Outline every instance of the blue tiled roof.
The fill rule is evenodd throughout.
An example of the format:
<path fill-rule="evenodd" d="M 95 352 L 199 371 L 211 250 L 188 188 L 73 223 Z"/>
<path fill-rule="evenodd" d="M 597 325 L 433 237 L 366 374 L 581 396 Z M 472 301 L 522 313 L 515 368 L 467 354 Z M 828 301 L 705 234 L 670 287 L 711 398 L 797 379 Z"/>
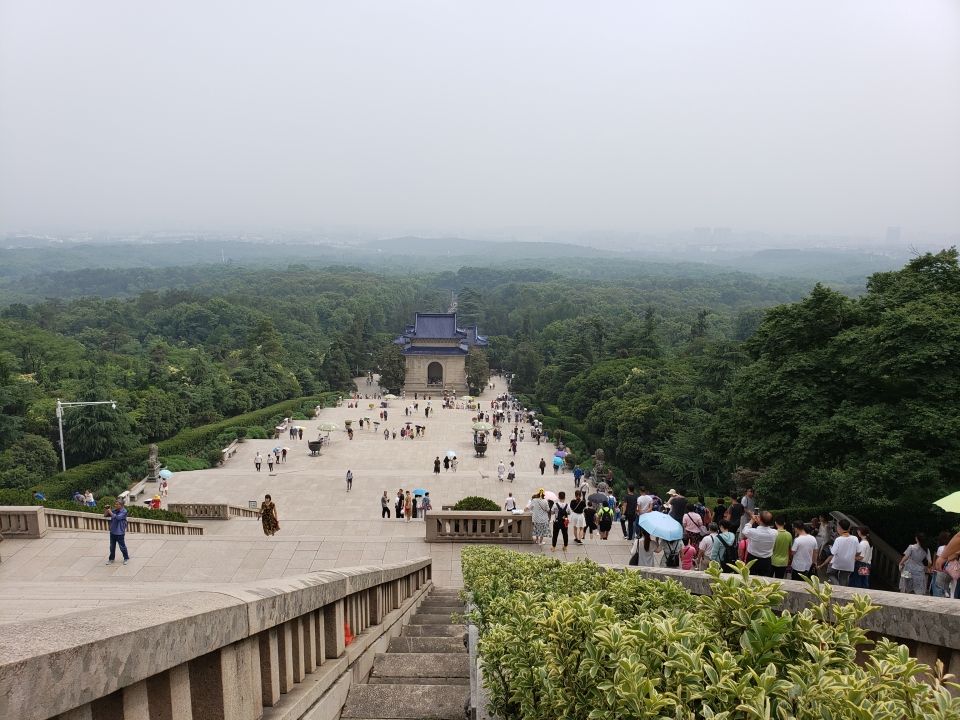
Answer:
<path fill-rule="evenodd" d="M 464 346 L 450 347 L 441 347 L 419 346 L 412 345 L 403 349 L 403 355 L 460 355 L 467 354 L 468 350 Z"/>
<path fill-rule="evenodd" d="M 414 334 L 420 338 L 451 339 L 459 337 L 456 325 L 456 313 L 417 313 L 414 329 Z"/>

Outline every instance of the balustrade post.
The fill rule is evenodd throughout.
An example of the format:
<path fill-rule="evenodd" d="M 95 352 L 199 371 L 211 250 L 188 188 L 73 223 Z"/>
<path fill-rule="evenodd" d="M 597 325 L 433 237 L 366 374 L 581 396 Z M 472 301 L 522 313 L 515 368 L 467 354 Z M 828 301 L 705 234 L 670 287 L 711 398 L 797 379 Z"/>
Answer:
<path fill-rule="evenodd" d="M 144 681 L 140 681 L 124 688 L 122 691 L 122 716 L 123 720 L 151 720 L 151 718 L 148 695 L 148 684 Z"/>
<path fill-rule="evenodd" d="M 261 683 L 263 704 L 268 707 L 272 707 L 279 701 L 281 693 L 280 688 L 280 658 L 278 632 L 278 628 L 271 628 L 262 632 L 258 636 L 260 659 Z"/>
<path fill-rule="evenodd" d="M 317 642 L 315 616 L 315 612 L 311 612 L 298 619 L 302 625 L 303 641 L 304 671 L 308 674 L 313 673 L 318 664 L 317 655 Z"/>
<path fill-rule="evenodd" d="M 186 664 L 173 667 L 168 671 L 147 679 L 147 686 L 151 720 L 192 720 L 191 696 L 189 670 Z"/>
<path fill-rule="evenodd" d="M 325 618 L 323 609 L 319 609 L 313 612 L 314 617 L 316 644 L 316 659 L 318 667 L 326 662 L 325 639 Z"/>
<path fill-rule="evenodd" d="M 293 666 L 293 682 L 298 683 L 303 682 L 306 674 L 305 663 L 304 632 L 303 624 L 300 622 L 300 618 L 295 618 L 287 622 L 291 627 L 292 650 Z"/>
<path fill-rule="evenodd" d="M 344 599 L 340 599 L 329 604 L 323 608 L 324 618 L 325 657 L 332 659 L 338 658 L 345 651 L 344 616 Z"/>
<path fill-rule="evenodd" d="M 371 625 L 378 625 L 382 622 L 384 614 L 383 609 L 382 585 L 371 588 L 368 592 L 369 602 L 369 621 Z"/>
<path fill-rule="evenodd" d="M 293 686 L 294 680 L 293 646 L 292 629 L 289 622 L 278 625 L 278 644 L 279 660 L 280 692 L 284 694 L 288 693 Z"/>

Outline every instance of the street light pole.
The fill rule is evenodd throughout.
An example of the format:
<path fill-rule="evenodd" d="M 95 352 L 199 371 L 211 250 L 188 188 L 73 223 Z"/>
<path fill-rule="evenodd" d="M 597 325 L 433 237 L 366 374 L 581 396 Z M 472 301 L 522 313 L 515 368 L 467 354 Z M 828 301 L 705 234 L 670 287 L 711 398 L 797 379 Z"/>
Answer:
<path fill-rule="evenodd" d="M 107 401 L 79 402 L 62 402 L 58 397 L 56 408 L 56 415 L 58 419 L 62 467 L 63 471 L 66 471 L 65 449 L 63 427 L 63 409 L 66 407 L 104 405 L 109 404 L 115 411 L 117 402 L 113 400 Z"/>

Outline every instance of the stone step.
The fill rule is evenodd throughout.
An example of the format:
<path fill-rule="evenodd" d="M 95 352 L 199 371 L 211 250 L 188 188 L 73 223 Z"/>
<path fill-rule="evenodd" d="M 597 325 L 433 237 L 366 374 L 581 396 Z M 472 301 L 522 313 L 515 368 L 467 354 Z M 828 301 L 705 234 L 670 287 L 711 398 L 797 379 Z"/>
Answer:
<path fill-rule="evenodd" d="M 465 709 L 469 699 L 470 690 L 468 685 L 443 685 L 433 684 L 413 685 L 368 684 L 352 686 L 340 717 L 361 720 L 462 720 L 465 716 Z"/>
<path fill-rule="evenodd" d="M 422 606 L 417 609 L 417 614 L 441 614 L 449 617 L 451 614 L 465 614 L 466 610 L 462 607 L 446 606 L 430 606 L 426 607 Z"/>
<path fill-rule="evenodd" d="M 405 637 L 401 636 L 392 638 L 388 647 L 388 653 L 466 653 L 467 649 L 461 637 Z"/>
<path fill-rule="evenodd" d="M 403 627 L 401 634 L 402 637 L 462 637 L 466 632 L 466 626 L 461 624 L 457 625 L 453 624 L 443 625 L 415 625 L 409 624 Z"/>
<path fill-rule="evenodd" d="M 374 666 L 368 682 L 374 684 L 382 683 L 415 685 L 420 684 L 443 685 L 454 685 L 469 684 L 469 655 L 462 653 L 394 653 L 378 653 L 375 658 Z"/>
<path fill-rule="evenodd" d="M 422 602 L 418 609 L 418 610 L 422 611 L 429 608 L 439 608 L 445 610 L 449 609 L 452 611 L 465 611 L 466 607 L 464 604 L 456 602 L 430 599 Z"/>
<path fill-rule="evenodd" d="M 451 617 L 449 613 L 441 614 L 422 613 L 418 612 L 411 617 L 410 624 L 415 625 L 447 625 L 451 624 Z"/>

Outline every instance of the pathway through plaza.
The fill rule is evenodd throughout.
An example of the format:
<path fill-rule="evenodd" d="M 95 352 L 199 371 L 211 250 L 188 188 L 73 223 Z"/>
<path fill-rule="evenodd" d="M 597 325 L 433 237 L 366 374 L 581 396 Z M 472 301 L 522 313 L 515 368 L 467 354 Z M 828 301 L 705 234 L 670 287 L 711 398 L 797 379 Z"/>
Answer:
<path fill-rule="evenodd" d="M 474 457 L 471 427 L 475 410 L 441 408 L 437 397 L 431 401 L 436 413 L 424 420 L 425 401 L 419 400 L 419 409 L 408 419 L 403 410 L 414 398 L 390 401 L 387 423 L 360 431 L 356 421 L 365 415 L 378 422 L 379 402 L 362 400 L 359 408 L 324 408 L 316 418 L 296 423 L 304 427 L 304 440 L 248 440 L 222 468 L 178 473 L 170 480 L 169 503 L 211 502 L 245 506 L 269 493 L 277 504 L 281 529 L 277 535 L 265 538 L 257 519 L 199 522 L 205 529 L 204 537 L 127 536 L 132 562 L 105 566 L 108 536 L 100 533 L 49 531 L 43 539 L 3 541 L 0 568 L 0 623 L 152 598 L 210 584 L 249 582 L 347 566 L 368 565 L 432 556 L 434 583 L 443 586 L 461 586 L 460 544 L 426 543 L 424 522 L 381 518 L 380 496 L 387 490 L 392 512 L 397 489 L 427 488 L 436 509 L 470 495 L 481 495 L 502 504 L 510 491 L 522 507 L 538 487 L 573 494 L 572 473 L 540 475 L 539 460 L 552 461 L 553 445 L 536 443 L 527 436 L 513 459 L 507 441 L 492 442 L 485 458 Z M 596 540 L 554 555 L 570 560 L 587 557 L 602 563 L 625 564 L 630 548 L 615 525 L 609 541 Z M 331 422 L 341 429 L 348 418 L 355 422 L 352 442 L 342 430 L 330 432 L 330 444 L 320 456 L 310 456 L 306 440 L 317 437 L 319 423 Z M 289 448 L 287 461 L 269 473 L 265 462 L 260 473 L 253 467 L 257 451 L 265 456 L 276 445 Z M 433 474 L 433 460 L 453 450 L 460 461 L 458 470 Z M 391 436 L 408 421 L 427 427 L 424 437 L 405 441 Z M 496 467 L 501 458 L 507 466 L 512 458 L 518 469 L 515 483 L 498 482 Z M 502 378 L 494 378 L 496 387 L 480 396 L 484 408 L 506 386 Z M 517 551 L 551 553 L 550 547 L 511 545 Z M 372 395 L 379 390 L 358 378 L 358 391 Z M 347 493 L 345 478 L 348 469 L 354 473 L 353 490 Z M 390 440 L 383 439 L 383 428 L 391 429 Z"/>

